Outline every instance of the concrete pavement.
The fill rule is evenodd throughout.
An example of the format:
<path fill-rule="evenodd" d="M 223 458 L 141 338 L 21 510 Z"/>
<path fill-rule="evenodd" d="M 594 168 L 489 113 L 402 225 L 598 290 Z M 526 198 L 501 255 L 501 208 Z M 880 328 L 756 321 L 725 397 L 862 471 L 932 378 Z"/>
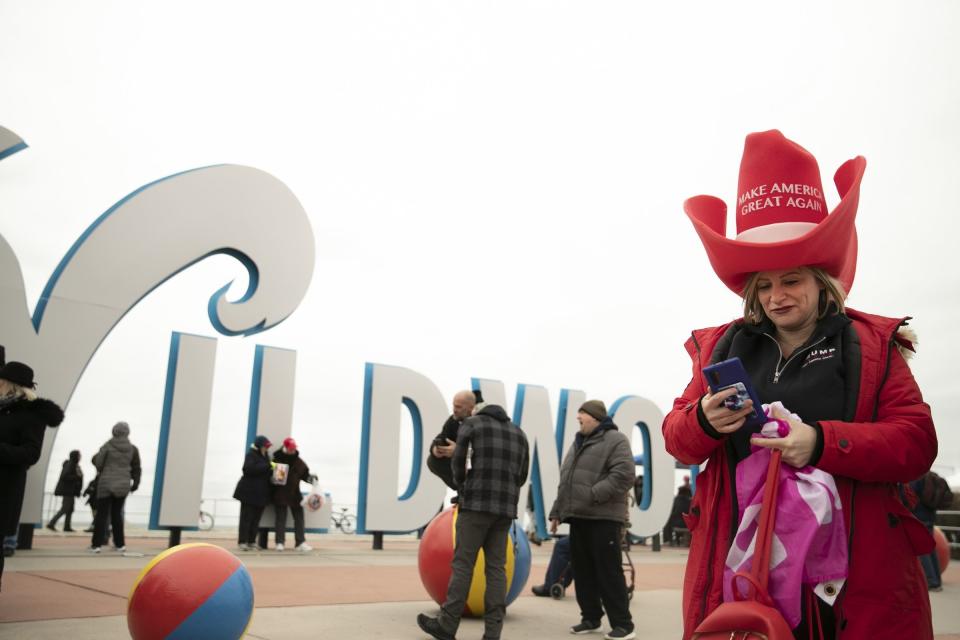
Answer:
<path fill-rule="evenodd" d="M 384 551 L 371 551 L 371 538 L 364 536 L 323 535 L 307 538 L 316 551 L 306 554 L 290 551 L 237 552 L 252 575 L 256 596 L 256 609 L 247 637 L 262 640 L 286 640 L 345 637 L 426 639 L 414 623 L 417 612 L 435 613 L 438 608 L 427 596 L 417 575 L 417 541 L 411 537 L 386 537 Z M 7 561 L 0 604 L 0 639 L 62 638 L 100 640 L 128 637 L 125 616 L 126 600 L 131 584 L 142 567 L 166 546 L 166 539 L 152 532 L 134 531 L 129 535 L 127 556 L 108 551 L 96 556 L 87 553 L 88 536 L 38 532 L 33 550 L 21 551 Z M 641 546 L 631 552 L 636 569 L 636 590 L 630 606 L 641 638 L 669 639 L 680 637 L 680 593 L 686 550 L 666 548 L 659 554 Z M 534 547 L 532 575 L 524 594 L 509 608 L 503 638 L 531 639 L 568 637 L 567 628 L 578 620 L 578 611 L 572 591 L 562 601 L 529 596 L 529 586 L 542 580 L 551 546 Z M 937 640 L 960 640 L 960 562 L 954 561 L 945 575 L 943 592 L 931 594 Z M 191 532 L 184 542 L 207 541 L 233 551 L 232 532 Z M 466 618 L 457 637 L 467 639 L 482 636 L 482 621 Z"/>

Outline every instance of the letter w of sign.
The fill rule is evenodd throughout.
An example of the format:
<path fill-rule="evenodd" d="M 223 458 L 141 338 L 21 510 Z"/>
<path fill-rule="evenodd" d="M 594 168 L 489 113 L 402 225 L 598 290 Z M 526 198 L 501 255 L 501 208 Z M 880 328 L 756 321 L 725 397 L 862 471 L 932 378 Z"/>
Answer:
<path fill-rule="evenodd" d="M 224 299 L 230 282 L 213 293 L 207 305 L 212 326 L 225 335 L 249 335 L 274 326 L 290 315 L 303 299 L 311 279 L 315 256 L 314 236 L 305 212 L 294 194 L 279 180 L 255 168 L 233 165 L 218 165 L 181 172 L 142 186 L 125 196 L 94 221 L 65 254 L 48 281 L 33 312 L 29 313 L 21 268 L 8 242 L 0 234 L 0 343 L 6 347 L 7 359 L 26 362 L 35 369 L 43 393 L 65 409 L 89 361 L 116 324 L 144 297 L 174 275 L 213 254 L 227 254 L 237 259 L 249 272 L 249 285 L 245 295 L 233 302 Z M 48 430 L 39 464 L 30 469 L 21 522 L 40 522 L 42 489 L 56 430 Z M 27 147 L 18 136 L 0 126 L 0 160 Z"/>

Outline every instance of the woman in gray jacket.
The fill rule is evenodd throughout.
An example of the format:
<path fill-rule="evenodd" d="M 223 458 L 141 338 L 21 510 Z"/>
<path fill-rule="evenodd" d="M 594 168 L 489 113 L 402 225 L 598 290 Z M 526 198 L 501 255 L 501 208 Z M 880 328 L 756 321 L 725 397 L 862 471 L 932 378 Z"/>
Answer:
<path fill-rule="evenodd" d="M 621 560 L 621 545 L 624 526 L 627 520 L 627 496 L 634 484 L 635 466 L 629 440 L 617 427 L 607 414 L 605 405 L 600 400 L 589 400 L 581 406 L 577 415 L 580 429 L 561 466 L 559 490 L 550 514 L 550 532 L 555 533 L 561 521 L 570 525 L 570 542 L 573 567 L 577 582 L 576 595 L 581 612 L 581 622 L 570 629 L 572 634 L 585 634 L 598 630 L 605 610 L 612 628 L 604 637 L 609 640 L 631 640 L 635 635 Z"/>
<path fill-rule="evenodd" d="M 106 524 L 108 515 L 111 521 L 114 543 L 117 551 L 125 552 L 123 511 L 124 503 L 128 494 L 137 490 L 141 476 L 141 467 L 138 449 L 129 442 L 129 425 L 125 422 L 118 422 L 112 429 L 112 438 L 106 442 L 94 456 L 92 461 L 99 474 L 96 491 L 96 512 L 91 549 L 93 553 L 99 553 L 101 549 L 101 541 L 106 542 Z"/>

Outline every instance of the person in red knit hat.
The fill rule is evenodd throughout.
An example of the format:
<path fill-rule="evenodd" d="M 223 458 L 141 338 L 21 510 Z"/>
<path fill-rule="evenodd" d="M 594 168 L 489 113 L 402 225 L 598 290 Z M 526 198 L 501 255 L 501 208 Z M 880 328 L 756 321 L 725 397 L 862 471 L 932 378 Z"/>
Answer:
<path fill-rule="evenodd" d="M 810 465 L 834 476 L 846 524 L 849 562 L 847 578 L 816 592 L 804 586 L 803 618 L 794 631 L 795 637 L 859 639 L 933 638 L 930 604 L 917 556 L 932 549 L 932 538 L 898 498 L 898 485 L 921 475 L 931 466 L 938 448 L 931 413 L 906 362 L 914 343 L 905 318 L 888 318 L 855 311 L 844 304 L 856 273 L 857 241 L 855 219 L 866 160 L 859 156 L 844 163 L 834 175 L 841 202 L 828 211 L 816 158 L 776 130 L 748 135 L 743 152 L 735 210 L 737 237 L 726 237 L 726 203 L 712 196 L 690 197 L 684 206 L 719 280 L 743 299 L 744 316 L 720 326 L 693 331 L 685 346 L 692 361 L 693 377 L 662 423 L 667 451 L 684 464 L 708 464 L 700 476 L 689 513 L 684 516 L 692 537 L 683 590 L 684 638 L 690 638 L 700 622 L 723 602 L 723 572 L 742 506 L 737 504 L 736 467 L 757 446 L 781 449 L 784 463 L 799 468 Z M 739 356 L 762 403 L 780 402 L 801 420 L 790 419 L 790 433 L 785 438 L 754 438 L 759 428 L 744 427 L 751 401 L 739 410 L 727 409 L 723 400 L 737 392 L 732 388 L 712 393 L 702 372 L 705 366 Z"/>
<path fill-rule="evenodd" d="M 272 487 L 272 501 L 276 512 L 275 529 L 275 550 L 284 551 L 287 516 L 288 511 L 293 515 L 295 548 L 302 552 L 313 551 L 312 547 L 306 542 L 304 512 L 301 502 L 303 497 L 300 490 L 300 482 L 310 483 L 315 479 L 305 462 L 301 458 L 296 441 L 291 436 L 283 439 L 282 448 L 273 454 L 273 462 L 288 465 L 288 471 L 282 483 Z"/>

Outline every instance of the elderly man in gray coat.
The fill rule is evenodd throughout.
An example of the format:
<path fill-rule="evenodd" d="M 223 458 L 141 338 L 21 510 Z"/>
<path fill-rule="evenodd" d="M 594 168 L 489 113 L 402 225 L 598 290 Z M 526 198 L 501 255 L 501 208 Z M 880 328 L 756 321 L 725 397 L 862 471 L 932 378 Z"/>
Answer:
<path fill-rule="evenodd" d="M 141 466 L 139 452 L 136 446 L 132 445 L 129 439 L 130 428 L 126 422 L 117 422 L 112 429 L 112 436 L 93 457 L 92 461 L 98 472 L 96 495 L 96 513 L 91 548 L 92 553 L 100 553 L 101 545 L 106 542 L 106 524 L 108 515 L 111 521 L 114 543 L 117 551 L 125 551 L 123 508 L 127 495 L 137 490 L 141 477 Z"/>
<path fill-rule="evenodd" d="M 635 635 L 621 560 L 621 544 L 624 526 L 627 520 L 627 496 L 634 483 L 635 467 L 629 439 L 620 431 L 607 414 L 605 405 L 600 400 L 589 400 L 580 407 L 577 416 L 580 427 L 573 444 L 562 462 L 558 495 L 550 513 L 550 531 L 555 533 L 560 522 L 569 523 L 572 563 L 577 582 L 576 595 L 581 612 L 581 622 L 570 629 L 572 634 L 586 634 L 598 630 L 605 610 L 612 628 L 604 637 L 609 640 L 634 639 Z"/>
<path fill-rule="evenodd" d="M 527 479 L 529 464 L 529 452 L 526 436 L 500 406 L 477 404 L 474 416 L 465 420 L 459 430 L 451 466 L 459 494 L 455 528 L 456 532 L 452 573 L 438 619 L 421 614 L 416 618 L 420 628 L 438 640 L 454 640 L 466 602 L 479 549 L 484 551 L 486 589 L 484 596 L 484 640 L 499 640 L 502 630 L 507 590 L 505 565 L 507 558 L 508 531 L 516 516 L 520 489 Z"/>

